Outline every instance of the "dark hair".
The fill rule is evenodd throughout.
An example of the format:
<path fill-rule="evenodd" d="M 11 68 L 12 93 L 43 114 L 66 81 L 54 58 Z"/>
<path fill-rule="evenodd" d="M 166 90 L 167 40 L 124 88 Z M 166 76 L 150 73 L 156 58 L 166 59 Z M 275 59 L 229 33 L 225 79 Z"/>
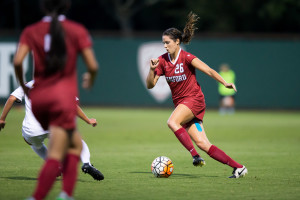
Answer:
<path fill-rule="evenodd" d="M 65 14 L 68 9 L 70 5 L 70 0 L 43 0 L 42 5 L 42 7 L 47 15 L 51 16 L 52 18 L 49 31 L 50 37 L 51 37 L 50 48 L 48 52 L 46 52 L 46 58 L 45 62 L 46 66 L 45 72 L 47 73 L 44 75 L 50 75 L 56 72 L 64 69 L 67 57 L 67 52 L 66 47 L 63 27 L 59 21 L 58 16 L 61 14 Z"/>
<path fill-rule="evenodd" d="M 164 35 L 170 36 L 171 39 L 175 41 L 177 39 L 181 40 L 180 41 L 180 43 L 188 44 L 191 40 L 194 34 L 194 32 L 197 28 L 195 25 L 199 18 L 197 15 L 192 12 L 191 11 L 188 15 L 188 19 L 184 28 L 183 33 L 176 28 L 170 28 L 164 31 L 163 34 Z"/>

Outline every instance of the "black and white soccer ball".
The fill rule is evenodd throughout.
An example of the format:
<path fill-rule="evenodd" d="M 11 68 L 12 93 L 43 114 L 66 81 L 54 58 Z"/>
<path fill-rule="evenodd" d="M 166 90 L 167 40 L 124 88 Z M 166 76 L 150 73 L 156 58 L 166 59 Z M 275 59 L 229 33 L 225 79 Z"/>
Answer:
<path fill-rule="evenodd" d="M 152 172 L 155 177 L 162 177 L 167 178 L 173 173 L 174 167 L 173 163 L 172 162 L 168 157 L 164 156 L 160 156 L 156 158 L 155 158 L 153 162 L 152 161 L 151 170 Z"/>

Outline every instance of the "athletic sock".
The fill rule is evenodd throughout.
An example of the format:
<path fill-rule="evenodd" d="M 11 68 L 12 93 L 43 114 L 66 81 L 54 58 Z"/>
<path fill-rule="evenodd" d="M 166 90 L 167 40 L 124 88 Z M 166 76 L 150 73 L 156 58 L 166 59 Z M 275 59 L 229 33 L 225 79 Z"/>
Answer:
<path fill-rule="evenodd" d="M 192 156 L 196 156 L 199 155 L 195 149 L 191 139 L 189 135 L 186 130 L 183 127 L 174 132 L 177 138 L 186 149 L 190 152 Z"/>
<path fill-rule="evenodd" d="M 39 200 L 44 199 L 47 194 L 53 185 L 54 181 L 55 182 L 57 174 L 58 174 L 60 169 L 59 168 L 60 164 L 58 160 L 51 159 L 47 159 L 43 167 L 40 172 L 37 185 L 33 196 L 36 200 Z"/>
<path fill-rule="evenodd" d="M 40 148 L 38 148 L 33 145 L 31 145 L 31 147 L 37 155 L 43 159 L 44 160 L 46 160 L 47 154 L 47 148 L 44 143 L 43 146 Z"/>
<path fill-rule="evenodd" d="M 234 168 L 242 168 L 243 166 L 235 161 L 230 157 L 223 151 L 214 145 L 212 145 L 207 153 L 210 157 L 222 163 L 230 166 Z"/>
<path fill-rule="evenodd" d="M 80 157 L 82 163 L 89 163 L 91 166 L 90 159 L 90 152 L 88 147 L 86 143 L 82 140 L 82 146 L 83 146 Z"/>
<path fill-rule="evenodd" d="M 62 190 L 67 193 L 70 198 L 73 194 L 73 191 L 76 183 L 77 175 L 78 174 L 77 171 L 79 159 L 80 159 L 79 156 L 72 154 L 67 154 L 63 164 L 63 188 Z"/>

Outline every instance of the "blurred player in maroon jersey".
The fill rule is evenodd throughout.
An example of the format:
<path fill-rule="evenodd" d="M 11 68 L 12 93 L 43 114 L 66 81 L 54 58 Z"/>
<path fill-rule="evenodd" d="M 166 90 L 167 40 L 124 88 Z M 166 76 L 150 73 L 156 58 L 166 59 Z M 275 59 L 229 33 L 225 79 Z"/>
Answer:
<path fill-rule="evenodd" d="M 211 77 L 222 84 L 227 88 L 236 89 L 235 85 L 232 83 L 228 83 L 215 71 L 195 56 L 179 48 L 181 43 L 188 44 L 191 40 L 196 29 L 195 24 L 199 18 L 191 12 L 188 17 L 183 33 L 175 28 L 170 28 L 164 31 L 162 37 L 163 43 L 167 53 L 163 54 L 157 59 L 151 59 L 150 64 L 150 70 L 146 81 L 148 89 L 154 88 L 160 76 L 164 76 L 170 87 L 172 93 L 172 97 L 175 109 L 168 120 L 168 126 L 175 134 L 178 139 L 186 149 L 190 152 L 193 157 L 193 165 L 198 166 L 203 166 L 205 162 L 196 151 L 191 140 L 193 140 L 199 148 L 207 153 L 211 157 L 216 160 L 233 168 L 233 175 L 229 178 L 236 178 L 243 177 L 247 172 L 246 167 L 238 163 L 231 158 L 220 149 L 210 143 L 205 133 L 203 125 L 203 118 L 205 111 L 205 99 L 195 75 L 197 69 Z"/>
<path fill-rule="evenodd" d="M 63 176 L 62 191 L 58 198 L 65 199 L 72 198 L 73 192 L 77 177 L 77 171 L 80 153 L 82 148 L 81 137 L 76 129 L 76 103 L 73 98 L 78 95 L 76 65 L 77 56 L 81 53 L 87 66 L 88 72 L 84 73 L 83 84 L 83 88 L 89 88 L 93 85 L 98 67 L 92 48 L 92 42 L 87 30 L 81 25 L 75 22 L 69 20 L 63 15 L 68 9 L 70 5 L 70 0 L 43 0 L 42 5 L 46 15 L 42 20 L 25 28 L 21 35 L 18 48 L 14 58 L 14 64 L 17 77 L 24 91 L 28 96 L 28 88 L 24 85 L 22 63 L 27 54 L 32 50 L 35 67 L 34 72 L 35 87 L 31 90 L 29 96 L 31 100 L 33 113 L 44 129 L 50 131 L 50 138 L 47 159 L 40 172 L 38 180 L 37 186 L 31 198 L 37 200 L 44 199 L 51 188 L 55 180 L 57 175 L 60 171 L 59 166 L 63 166 L 62 172 Z"/>

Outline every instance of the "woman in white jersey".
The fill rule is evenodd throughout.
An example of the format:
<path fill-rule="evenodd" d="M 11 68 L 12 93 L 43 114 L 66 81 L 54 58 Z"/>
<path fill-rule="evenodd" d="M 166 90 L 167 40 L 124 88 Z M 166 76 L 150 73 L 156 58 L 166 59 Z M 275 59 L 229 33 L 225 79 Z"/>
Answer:
<path fill-rule="evenodd" d="M 26 143 L 28 143 L 34 151 L 38 156 L 45 160 L 47 155 L 47 148 L 44 143 L 44 141 L 48 136 L 49 132 L 48 130 L 44 130 L 34 116 L 31 109 L 31 103 L 27 96 L 24 93 L 22 87 L 18 87 L 14 92 L 12 92 L 5 105 L 3 109 L 2 113 L 0 117 L 0 131 L 4 128 L 6 123 L 5 120 L 12 106 L 13 106 L 14 102 L 21 103 L 23 98 L 25 99 L 25 115 L 22 126 L 22 135 Z M 96 180 L 102 180 L 105 178 L 101 172 L 91 165 L 90 160 L 90 154 L 89 149 L 86 143 L 82 140 L 83 147 L 80 158 L 83 164 L 82 167 L 82 171 L 89 174 Z M 97 125 L 96 119 L 88 118 L 79 106 L 77 106 L 77 115 L 84 121 L 94 127 Z M 33 88 L 34 81 L 32 80 L 25 85 L 29 88 Z M 76 102 L 78 99 L 76 96 Z"/>

